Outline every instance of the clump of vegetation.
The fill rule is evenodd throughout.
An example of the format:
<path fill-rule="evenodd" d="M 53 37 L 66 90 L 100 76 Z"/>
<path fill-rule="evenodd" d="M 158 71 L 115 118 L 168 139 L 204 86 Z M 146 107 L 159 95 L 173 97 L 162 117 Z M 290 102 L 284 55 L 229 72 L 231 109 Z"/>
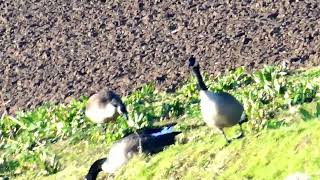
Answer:
<path fill-rule="evenodd" d="M 61 152 L 54 148 L 54 145 L 63 142 L 67 142 L 68 146 L 74 146 L 84 142 L 108 146 L 113 142 L 121 138 L 125 134 L 133 130 L 121 116 L 115 124 L 107 125 L 105 133 L 102 128 L 88 121 L 84 115 L 84 110 L 88 97 L 83 97 L 79 100 L 74 100 L 68 105 L 61 104 L 57 105 L 47 104 L 27 112 L 21 112 L 14 116 L 3 116 L 0 120 L 0 176 L 15 177 L 23 177 L 27 173 L 31 173 L 32 178 L 52 175 L 62 171 L 65 167 L 61 162 L 62 157 Z M 249 121 L 245 129 L 247 132 L 258 133 L 266 129 L 276 129 L 284 126 L 288 126 L 292 123 L 284 118 L 279 118 L 282 111 L 288 111 L 297 108 L 300 116 L 305 121 L 320 117 L 320 106 L 318 102 L 315 109 L 310 111 L 300 106 L 314 101 L 319 98 L 319 78 L 320 70 L 316 69 L 303 72 L 291 71 L 277 67 L 267 66 L 248 75 L 243 66 L 224 76 L 212 77 L 204 76 L 211 91 L 227 91 L 235 95 L 244 105 Z M 178 121 L 181 129 L 185 131 L 183 136 L 187 136 L 188 142 L 198 138 L 203 137 L 199 131 L 191 128 L 192 122 L 201 122 L 198 93 L 196 89 L 196 80 L 192 78 L 174 94 L 158 92 L 153 84 L 148 84 L 123 99 L 129 111 L 131 122 L 136 129 L 165 121 Z M 212 145 L 199 150 L 198 154 L 212 150 L 212 156 L 214 157 L 218 147 L 212 148 Z M 166 155 L 176 156 L 176 152 L 184 150 L 180 145 Z M 208 162 L 204 161 L 197 165 L 206 167 Z M 201 143 L 192 145 L 189 142 L 187 146 L 202 146 Z M 211 138 L 202 140 L 210 144 Z M 167 172 L 166 178 L 171 176 L 173 172 Z M 180 164 L 183 159 L 175 161 Z M 173 168 L 169 166 L 167 170 L 169 171 Z M 194 134 L 188 134 L 190 130 Z M 178 165 L 171 165 L 177 168 Z"/>

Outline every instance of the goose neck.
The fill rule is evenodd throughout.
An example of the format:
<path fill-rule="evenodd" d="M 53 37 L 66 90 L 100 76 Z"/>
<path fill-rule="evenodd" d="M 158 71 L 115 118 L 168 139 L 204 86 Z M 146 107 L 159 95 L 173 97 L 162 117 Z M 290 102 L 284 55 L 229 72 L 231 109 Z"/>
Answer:
<path fill-rule="evenodd" d="M 208 89 L 203 80 L 203 78 L 200 72 L 200 69 L 199 68 L 195 68 L 194 67 L 193 72 L 198 82 L 198 86 L 200 90 L 204 90 L 204 91 L 208 90 Z"/>
<path fill-rule="evenodd" d="M 95 180 L 97 177 L 100 171 L 102 171 L 102 165 L 106 160 L 106 158 L 101 158 L 103 159 L 100 159 L 94 162 L 90 168 L 88 174 L 86 176 L 86 180 Z"/>

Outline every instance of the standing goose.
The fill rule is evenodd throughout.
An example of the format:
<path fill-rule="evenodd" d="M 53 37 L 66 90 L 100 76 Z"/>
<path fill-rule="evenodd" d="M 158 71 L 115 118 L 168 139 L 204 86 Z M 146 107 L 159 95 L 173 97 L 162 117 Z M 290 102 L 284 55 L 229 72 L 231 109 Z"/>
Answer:
<path fill-rule="evenodd" d="M 97 177 L 99 172 L 103 171 L 110 174 L 114 174 L 117 170 L 128 162 L 133 156 L 133 155 L 138 154 L 139 150 L 139 141 L 141 142 L 142 152 L 148 154 L 154 154 L 159 152 L 163 150 L 165 146 L 167 146 L 175 143 L 175 136 L 182 132 L 173 132 L 173 128 L 174 124 L 171 124 L 164 127 L 156 128 L 146 128 L 141 130 L 137 130 L 137 132 L 128 135 L 113 144 L 110 149 L 108 156 L 108 158 L 104 158 L 96 160 L 91 166 L 85 178 L 87 180 L 95 180 Z"/>
<path fill-rule="evenodd" d="M 237 138 L 243 137 L 242 123 L 247 121 L 245 118 L 245 114 L 243 106 L 235 97 L 228 93 L 224 92 L 220 92 L 214 93 L 215 92 L 210 92 L 204 82 L 200 72 L 200 67 L 194 56 L 191 56 L 188 60 L 188 65 L 191 70 L 195 76 L 198 82 L 198 86 L 200 93 L 200 106 L 202 115 L 204 120 L 209 127 L 217 128 L 221 133 L 229 144 L 231 142 L 227 137 L 223 129 L 224 128 L 233 126 L 239 124 L 241 133 Z"/>
<path fill-rule="evenodd" d="M 100 124 L 106 123 L 110 122 L 115 121 L 120 114 L 124 115 L 125 119 L 128 120 L 128 113 L 126 107 L 119 96 L 114 92 L 110 90 L 103 90 L 93 95 L 89 98 L 85 113 L 86 115 L 92 122 Z"/>

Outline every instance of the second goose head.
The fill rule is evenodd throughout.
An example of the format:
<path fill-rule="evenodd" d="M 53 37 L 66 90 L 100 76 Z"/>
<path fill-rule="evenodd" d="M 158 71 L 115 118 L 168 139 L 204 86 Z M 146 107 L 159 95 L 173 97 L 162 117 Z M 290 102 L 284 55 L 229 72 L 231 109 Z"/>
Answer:
<path fill-rule="evenodd" d="M 115 121 L 119 115 L 123 115 L 127 121 L 128 119 L 128 113 L 125 105 L 122 101 L 120 97 L 114 92 L 110 90 L 103 90 L 93 95 L 89 98 L 85 113 L 86 115 L 92 122 L 100 124 L 107 123 L 113 121 Z"/>

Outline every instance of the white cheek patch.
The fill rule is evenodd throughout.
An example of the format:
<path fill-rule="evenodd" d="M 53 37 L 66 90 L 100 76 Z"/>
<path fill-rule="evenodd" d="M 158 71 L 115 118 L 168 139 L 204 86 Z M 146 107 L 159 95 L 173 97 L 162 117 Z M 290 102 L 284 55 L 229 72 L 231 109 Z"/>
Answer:
<path fill-rule="evenodd" d="M 117 111 L 119 114 L 123 114 L 121 110 L 121 107 L 119 106 L 117 107 Z"/>

